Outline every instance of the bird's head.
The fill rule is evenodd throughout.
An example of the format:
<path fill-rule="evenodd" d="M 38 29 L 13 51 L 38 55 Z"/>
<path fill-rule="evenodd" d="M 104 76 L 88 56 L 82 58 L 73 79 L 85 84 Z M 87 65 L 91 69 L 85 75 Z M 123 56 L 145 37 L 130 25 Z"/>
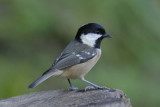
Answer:
<path fill-rule="evenodd" d="M 91 47 L 100 48 L 100 44 L 103 38 L 108 37 L 112 37 L 111 35 L 107 34 L 102 26 L 98 24 L 94 23 L 89 23 L 85 25 L 84 25 L 81 27 L 79 29 L 75 38 L 76 40 Z"/>

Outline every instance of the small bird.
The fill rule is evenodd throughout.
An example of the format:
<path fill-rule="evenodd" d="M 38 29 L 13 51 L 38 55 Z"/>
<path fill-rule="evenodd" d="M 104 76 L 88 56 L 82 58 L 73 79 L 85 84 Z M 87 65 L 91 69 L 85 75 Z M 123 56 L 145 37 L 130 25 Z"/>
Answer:
<path fill-rule="evenodd" d="M 89 23 L 80 27 L 75 37 L 66 47 L 56 59 L 49 69 L 45 72 L 43 73 L 41 77 L 36 80 L 31 84 L 30 84 L 28 88 L 32 88 L 35 87 L 50 77 L 58 76 L 67 78 L 68 81 L 70 86 L 69 89 L 70 90 L 75 90 L 79 89 L 73 86 L 72 85 L 70 79 L 79 79 L 91 85 L 86 87 L 85 90 L 92 89 L 104 89 L 108 87 L 105 87 L 99 86 L 90 82 L 86 80 L 85 80 L 84 76 L 88 73 L 97 62 L 99 59 L 101 55 L 101 47 L 100 49 L 101 42 L 103 38 L 109 37 L 111 38 L 112 36 L 106 33 L 104 29 L 101 25 L 94 23 Z"/>

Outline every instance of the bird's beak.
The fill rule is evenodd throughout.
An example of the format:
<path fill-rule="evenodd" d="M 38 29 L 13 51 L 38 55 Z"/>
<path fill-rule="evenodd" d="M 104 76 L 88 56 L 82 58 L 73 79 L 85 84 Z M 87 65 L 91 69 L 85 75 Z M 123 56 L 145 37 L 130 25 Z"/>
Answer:
<path fill-rule="evenodd" d="M 112 36 L 106 33 L 106 34 L 103 35 L 104 39 L 106 37 L 112 38 Z"/>

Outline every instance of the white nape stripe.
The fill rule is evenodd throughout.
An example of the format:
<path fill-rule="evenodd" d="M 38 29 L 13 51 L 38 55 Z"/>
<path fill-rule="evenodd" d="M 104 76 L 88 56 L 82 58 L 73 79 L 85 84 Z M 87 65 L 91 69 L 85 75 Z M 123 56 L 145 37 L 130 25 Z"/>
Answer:
<path fill-rule="evenodd" d="M 101 34 L 87 33 L 89 34 L 83 34 L 80 36 L 80 40 L 81 39 L 83 44 L 90 45 L 88 46 L 94 47 L 96 43 L 96 40 L 102 36 Z"/>

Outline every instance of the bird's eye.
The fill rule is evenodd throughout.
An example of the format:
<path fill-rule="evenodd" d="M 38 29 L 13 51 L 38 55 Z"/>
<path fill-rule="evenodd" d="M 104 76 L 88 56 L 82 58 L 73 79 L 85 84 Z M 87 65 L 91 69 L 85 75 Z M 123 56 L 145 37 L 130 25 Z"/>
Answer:
<path fill-rule="evenodd" d="M 99 34 L 100 34 L 100 31 L 97 31 L 94 33 Z"/>

